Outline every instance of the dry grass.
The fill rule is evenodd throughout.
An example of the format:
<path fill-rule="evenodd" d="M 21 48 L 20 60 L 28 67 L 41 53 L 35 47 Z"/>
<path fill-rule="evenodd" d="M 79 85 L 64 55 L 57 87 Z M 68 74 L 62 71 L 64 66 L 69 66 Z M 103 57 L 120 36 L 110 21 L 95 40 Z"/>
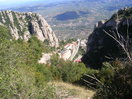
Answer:
<path fill-rule="evenodd" d="M 55 86 L 57 97 L 58 95 L 58 99 L 91 99 L 95 92 L 90 90 L 88 90 L 85 88 L 78 86 L 73 85 L 68 83 L 60 82 L 50 82 L 51 85 Z"/>

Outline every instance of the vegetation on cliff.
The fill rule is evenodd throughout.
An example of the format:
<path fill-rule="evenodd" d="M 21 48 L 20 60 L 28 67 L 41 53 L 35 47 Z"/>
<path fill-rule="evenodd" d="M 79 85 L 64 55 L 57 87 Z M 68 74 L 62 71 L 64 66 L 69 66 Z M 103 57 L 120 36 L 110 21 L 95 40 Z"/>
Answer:
<path fill-rule="evenodd" d="M 87 69 L 84 64 L 80 64 L 74 63 L 70 61 L 65 61 L 58 58 L 58 55 L 54 55 L 51 60 L 51 65 L 47 64 L 46 65 L 42 64 L 39 64 L 38 61 L 40 59 L 43 52 L 47 53 L 51 52 L 55 48 L 50 47 L 47 42 L 42 42 L 35 37 L 34 36 L 29 39 L 30 40 L 26 42 L 22 40 L 12 40 L 8 29 L 4 26 L 0 26 L 0 76 L 0 98 L 3 99 L 11 99 L 15 98 L 30 99 L 58 99 L 56 94 L 55 87 L 48 84 L 49 81 L 55 81 L 53 80 L 62 81 L 73 83 L 80 80 L 80 79 L 83 75 L 83 74 L 87 72 Z"/>
<path fill-rule="evenodd" d="M 87 80 L 84 81 L 91 87 L 97 88 L 97 91 L 95 95 L 94 94 L 94 99 L 130 99 L 131 96 L 132 98 L 132 92 L 131 94 L 132 88 L 132 75 L 131 71 L 132 67 L 132 47 L 131 49 L 132 44 L 131 39 L 132 41 L 132 29 L 131 31 L 132 26 L 131 21 L 132 23 L 132 8 L 125 8 L 118 11 L 118 12 L 111 17 L 111 19 L 105 22 L 96 27 L 94 31 L 89 38 L 87 46 L 88 48 L 87 53 L 84 55 L 83 60 L 87 66 L 89 66 L 93 68 L 100 69 L 98 73 L 93 75 L 86 75 L 87 79 Z M 98 85 L 100 86 L 93 86 L 95 85 L 99 84 Z M 93 79 L 91 80 L 87 78 L 89 78 Z"/>
<path fill-rule="evenodd" d="M 132 26 L 131 22 L 132 20 L 131 13 L 132 9 L 130 8 L 127 8 L 123 9 L 118 11 L 120 12 L 118 12 L 112 16 L 112 18 L 104 23 L 103 23 L 99 26 L 96 27 L 93 32 L 90 36 L 88 40 L 87 47 L 87 52 L 82 59 L 84 63 L 93 68 L 100 68 L 103 62 L 110 61 L 118 59 L 120 60 L 124 60 L 126 59 L 131 60 L 131 55 L 130 55 L 132 51 L 132 46 L 131 48 L 132 42 L 131 43 L 132 37 Z M 117 18 L 114 18 L 115 17 Z"/>
<path fill-rule="evenodd" d="M 100 27 L 97 27 L 94 32 L 90 37 L 88 44 L 88 57 L 89 58 L 85 57 L 85 61 L 92 61 L 84 63 L 93 63 L 89 65 L 99 68 L 95 70 L 85 66 L 83 63 L 74 63 L 70 61 L 65 61 L 59 58 L 57 53 L 52 56 L 50 64 L 39 64 L 38 61 L 41 57 L 43 53 L 49 53 L 55 50 L 55 48 L 49 46 L 49 41 L 41 42 L 37 37 L 33 36 L 26 42 L 20 39 L 16 40 L 10 39 L 12 38 L 6 26 L 0 25 L 0 86 L 0 98 L 3 99 L 58 99 L 63 97 L 58 96 L 57 89 L 58 91 L 58 85 L 53 86 L 51 83 L 54 81 L 63 81 L 65 82 L 83 86 L 90 88 L 96 91 L 96 94 L 94 95 L 94 99 L 123 99 L 127 98 L 132 97 L 131 90 L 132 92 L 132 79 L 131 81 L 132 76 L 131 72 L 132 68 L 132 64 L 128 60 L 127 54 L 123 50 L 121 44 L 123 44 L 130 50 L 125 50 L 130 52 L 129 54 L 131 55 L 131 17 L 128 18 L 128 21 L 123 21 L 127 19 L 120 19 L 120 22 L 118 28 L 114 28 L 114 32 L 110 32 L 111 29 L 117 25 L 110 24 L 114 18 L 114 16 Z M 124 13 L 131 13 L 131 9 L 125 9 L 126 12 L 120 12 L 124 14 L 117 14 L 118 18 L 127 14 Z M 75 90 L 70 90 L 70 94 L 76 94 Z M 59 87 L 63 88 L 65 86 L 61 86 L 62 83 L 59 83 Z M 61 47 L 62 46 L 67 42 L 62 42 Z M 114 19 L 114 23 L 118 22 Z M 119 34 L 119 37 L 114 34 Z M 113 58 L 108 60 L 108 57 Z M 130 44 L 127 46 L 124 44 Z M 126 59 L 121 62 L 122 59 Z M 86 97 L 89 98 L 88 94 Z M 130 24 L 126 24 L 126 22 L 129 23 Z M 129 41 L 126 43 L 124 42 Z M 112 38 L 117 38 L 115 39 Z M 84 95 L 86 94 L 81 94 Z"/>

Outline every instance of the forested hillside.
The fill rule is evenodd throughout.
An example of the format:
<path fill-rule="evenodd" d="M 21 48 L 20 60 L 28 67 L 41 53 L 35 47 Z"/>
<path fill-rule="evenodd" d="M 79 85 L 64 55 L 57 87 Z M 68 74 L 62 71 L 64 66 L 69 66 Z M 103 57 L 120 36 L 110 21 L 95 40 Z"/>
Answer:
<path fill-rule="evenodd" d="M 57 54 L 53 55 L 51 60 L 51 64 L 39 64 L 38 61 L 41 57 L 43 52 L 44 53 L 49 53 L 56 50 L 55 49 L 55 48 L 50 47 L 47 42 L 43 42 L 39 40 L 35 37 L 33 36 L 26 42 L 22 40 L 14 40 L 10 34 L 9 30 L 4 26 L 0 25 L 0 86 L 0 98 L 3 99 L 62 99 L 63 95 L 57 93 L 58 91 L 61 92 L 63 91 L 57 88 L 59 87 L 52 85 L 50 85 L 49 82 L 58 81 L 63 82 L 61 81 L 72 83 L 76 83 L 74 82 L 79 81 L 83 74 L 87 72 L 87 69 L 84 64 L 80 64 L 74 63 L 70 61 L 65 61 L 61 59 L 60 60 Z M 83 93 L 79 93 L 75 90 L 84 90 L 86 89 L 77 89 L 74 85 L 73 92 L 73 94 L 70 93 L 72 89 L 67 89 L 68 93 L 69 92 L 66 96 L 71 97 L 75 97 L 82 96 Z M 88 90 L 89 94 L 84 96 L 83 98 L 90 97 L 93 95 L 93 92 L 89 91 Z M 67 84 L 66 88 L 69 85 Z"/>
<path fill-rule="evenodd" d="M 59 42 L 51 28 L 41 15 L 36 14 L 31 12 L 27 13 L 21 13 L 10 11 L 4 11 L 0 12 L 0 99 L 131 99 L 132 95 L 132 72 L 131 74 L 132 68 L 132 27 L 132 7 L 120 9 L 116 14 L 115 12 L 110 19 L 100 21 L 96 24 L 92 34 L 88 38 L 87 45 L 87 49 L 86 53 L 83 48 L 85 45 L 85 39 L 80 50 L 80 46 L 81 42 L 78 40 L 79 44 L 72 39 L 67 41 L 61 41 L 59 47 Z M 82 61 L 65 60 L 59 56 L 59 52 L 65 53 L 66 49 L 72 54 L 83 55 Z M 44 63 L 39 63 L 39 60 L 42 58 L 43 54 L 52 54 L 48 62 Z M 28 39 L 24 40 L 24 35 L 27 31 L 29 35 Z M 77 12 L 72 12 L 72 14 L 81 14 L 85 12 L 75 13 Z M 78 49 L 78 54 L 76 50 L 76 49 Z M 65 49 L 62 51 L 63 47 Z M 74 48 L 74 50 L 71 49 Z"/>

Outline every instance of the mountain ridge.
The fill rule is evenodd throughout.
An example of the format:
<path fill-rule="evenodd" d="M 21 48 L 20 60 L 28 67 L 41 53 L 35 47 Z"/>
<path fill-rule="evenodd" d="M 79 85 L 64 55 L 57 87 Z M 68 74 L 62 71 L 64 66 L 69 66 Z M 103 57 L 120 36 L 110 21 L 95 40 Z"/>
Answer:
<path fill-rule="evenodd" d="M 30 37 L 34 35 L 35 36 L 41 41 L 44 42 L 46 40 L 48 40 L 51 46 L 59 47 L 59 43 L 58 39 L 53 31 L 50 26 L 43 17 L 39 14 L 34 13 L 30 12 L 22 12 L 24 13 L 9 11 L 11 10 L 6 10 L 8 11 L 1 11 L 0 14 L 0 23 L 8 27 L 12 36 L 15 40 L 21 39 L 25 41 L 28 41 Z"/>
<path fill-rule="evenodd" d="M 116 59 L 121 60 L 123 61 L 127 59 L 127 60 L 131 60 L 132 56 L 131 58 L 132 46 L 131 48 L 132 42 L 132 17 L 131 15 L 132 11 L 132 7 L 130 8 L 125 8 L 120 10 L 116 13 L 108 20 L 103 20 L 98 22 L 95 26 L 95 28 L 92 33 L 88 38 L 87 45 L 87 51 L 83 57 L 82 60 L 86 65 L 91 67 L 94 68 L 100 68 L 101 65 L 102 67 L 102 63 L 105 62 L 116 60 Z"/>

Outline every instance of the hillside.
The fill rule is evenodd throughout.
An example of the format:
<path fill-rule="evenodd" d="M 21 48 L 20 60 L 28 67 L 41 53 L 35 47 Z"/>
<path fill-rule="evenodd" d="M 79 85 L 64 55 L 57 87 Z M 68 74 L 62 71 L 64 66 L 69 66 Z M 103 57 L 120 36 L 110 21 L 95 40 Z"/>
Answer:
<path fill-rule="evenodd" d="M 12 10 L 25 12 L 26 11 L 30 11 L 40 13 L 46 19 L 53 29 L 54 31 L 57 35 L 59 39 L 77 38 L 86 38 L 91 33 L 94 28 L 94 24 L 103 19 L 109 19 L 112 14 L 118 9 L 122 8 L 126 6 L 132 6 L 132 1 L 130 0 L 67 0 L 57 0 L 61 2 L 57 2 L 46 4 L 42 1 L 41 4 L 36 5 L 32 6 L 28 6 L 12 9 Z M 74 18 L 70 18 L 67 20 L 65 20 L 65 18 L 69 17 L 73 17 L 73 14 L 74 13 L 75 14 Z M 57 16 L 64 18 L 63 20 L 58 20 Z M 69 12 L 73 12 L 73 13 L 69 13 Z M 80 13 L 81 12 L 83 13 Z"/>
<path fill-rule="evenodd" d="M 58 39 L 55 34 L 52 30 L 50 26 L 42 16 L 38 14 L 30 12 L 26 13 L 22 13 L 10 11 L 9 10 L 7 11 L 1 11 L 0 14 L 0 23 L 8 27 L 10 31 L 12 37 L 16 40 L 20 39 L 26 41 L 28 41 L 31 36 L 36 36 L 40 41 L 44 42 L 45 40 L 49 41 L 50 45 L 53 46 L 58 47 L 59 45 Z"/>
<path fill-rule="evenodd" d="M 54 48 L 50 47 L 46 42 L 43 42 L 37 39 L 38 38 L 33 36 L 26 42 L 22 40 L 15 40 L 10 38 L 12 38 L 10 34 L 10 32 L 8 28 L 0 25 L 0 86 L 0 98 L 3 99 L 70 99 L 74 99 L 74 97 L 80 99 L 85 99 L 88 97 L 92 97 L 94 93 L 93 91 L 87 90 L 83 88 L 74 86 L 73 85 L 59 82 L 60 83 L 53 84 L 54 81 L 63 81 L 71 83 L 80 80 L 83 74 L 87 72 L 87 68 L 82 64 L 74 63 L 70 61 L 65 61 L 61 59 L 59 59 L 57 55 L 52 56 L 51 63 L 52 64 L 39 64 L 38 61 L 41 57 L 43 52 L 44 53 L 50 53 L 54 51 Z"/>
<path fill-rule="evenodd" d="M 50 23 L 56 32 L 59 28 L 61 32 L 59 34 L 66 38 L 72 38 L 76 37 L 83 38 L 78 31 L 83 32 L 84 36 L 89 38 L 87 42 L 87 40 L 75 39 L 63 40 L 60 42 L 53 31 L 51 27 L 42 16 L 36 13 L 30 12 L 16 12 L 8 10 L 0 12 L 0 99 L 129 99 L 132 95 L 132 72 L 131 74 L 132 68 L 132 8 L 125 8 L 121 9 L 110 18 L 106 19 L 101 15 L 105 14 L 107 18 L 109 14 L 114 12 L 116 8 L 121 7 L 128 4 L 128 0 L 123 0 L 122 4 L 118 4 L 118 2 L 114 0 L 80 0 L 77 2 L 74 1 L 70 2 L 59 3 L 47 6 L 47 8 L 36 6 L 37 7 L 32 6 L 18 9 L 23 11 L 25 10 L 40 11 L 45 9 L 45 13 L 42 14 L 47 15 L 46 19 L 49 19 Z M 95 24 L 94 29 L 91 35 L 89 37 L 84 31 L 91 30 L 91 24 L 101 18 L 105 19 Z M 119 7 L 113 8 L 109 6 L 115 6 L 114 2 Z M 85 47 L 87 47 L 87 51 L 85 53 Z M 55 11 L 59 11 L 61 12 L 52 13 Z M 80 58 L 83 56 L 82 61 Z M 131 5 L 130 1 L 128 5 Z M 50 8 L 52 5 L 52 11 Z M 68 7 L 67 11 L 65 7 Z M 63 5 L 64 9 L 61 8 Z M 71 34 L 72 30 L 74 33 Z M 64 32 L 66 33 L 64 36 Z"/>
<path fill-rule="evenodd" d="M 59 99 L 92 99 L 92 98 L 95 93 L 94 91 L 90 90 L 87 89 L 79 86 L 74 85 L 69 83 L 61 82 L 51 82 L 48 84 L 55 86 L 56 93 L 58 97 L 56 98 Z"/>
<path fill-rule="evenodd" d="M 82 60 L 88 65 L 95 68 L 99 68 L 103 62 L 110 61 L 118 59 L 123 61 L 126 60 L 126 59 L 131 61 L 132 45 L 132 41 L 131 43 L 132 37 L 132 9 L 131 7 L 129 8 L 125 8 L 118 11 L 118 13 L 116 13 L 108 20 L 103 20 L 98 22 L 98 25 L 97 23 L 93 32 L 89 37 L 87 42 L 87 51 L 85 55 L 83 56 Z"/>
<path fill-rule="evenodd" d="M 39 16 L 33 13 L 21 13 L 9 11 L 2 11 L 1 13 L 0 11 L 1 16 L 0 33 L 0 86 L 0 98 L 3 99 L 60 99 L 69 99 L 75 97 L 75 98 L 79 96 L 79 99 L 91 98 L 93 96 L 94 92 L 83 88 L 74 86 L 70 84 L 62 83 L 60 82 L 61 88 L 57 85 L 49 84 L 49 82 L 57 81 L 62 81 L 72 83 L 79 81 L 83 74 L 87 72 L 87 68 L 82 64 L 64 60 L 59 58 L 57 53 L 53 53 L 57 50 L 53 47 L 55 46 L 50 46 L 50 41 L 49 37 L 46 41 L 40 40 L 36 34 L 37 33 L 42 33 L 36 28 L 40 28 L 39 26 L 42 20 L 37 21 L 38 18 L 39 20 Z M 36 24 L 34 28 L 36 29 L 35 34 L 32 32 L 28 31 L 28 29 L 30 30 L 32 28 L 24 27 L 26 28 L 29 33 L 33 33 L 29 35 L 32 36 L 25 40 L 22 35 L 26 32 L 20 30 L 23 30 L 24 26 L 23 25 L 22 23 L 29 23 L 32 21 L 36 21 L 35 25 Z M 40 64 L 39 61 L 42 56 L 42 53 L 51 53 L 53 54 L 51 58 L 50 62 L 44 64 Z M 11 31 L 11 29 L 16 30 L 16 35 L 18 32 L 18 36 L 13 36 L 14 32 Z M 80 91 L 85 91 L 90 93 L 88 94 L 84 93 L 80 93 L 76 92 L 79 90 Z M 25 19 L 20 19 L 23 15 Z M 19 19 L 14 20 L 15 16 Z M 47 27 L 43 29 L 47 29 L 49 27 L 45 26 Z M 48 35 L 50 35 L 50 31 L 49 30 Z M 27 18 L 29 18 L 28 20 L 24 20 Z M 19 22 L 22 24 L 18 24 Z M 34 25 L 33 23 L 30 25 Z M 44 24 L 44 26 L 46 25 L 48 24 Z M 54 43 L 55 45 L 55 40 Z M 84 96 L 81 95 L 86 95 Z"/>

